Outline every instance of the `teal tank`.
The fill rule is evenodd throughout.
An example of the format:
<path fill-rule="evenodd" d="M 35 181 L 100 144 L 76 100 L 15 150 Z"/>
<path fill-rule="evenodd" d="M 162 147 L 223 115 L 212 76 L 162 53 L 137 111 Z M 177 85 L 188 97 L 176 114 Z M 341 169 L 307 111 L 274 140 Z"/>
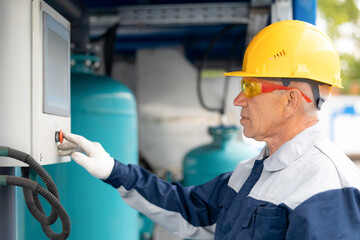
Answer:
<path fill-rule="evenodd" d="M 187 186 L 192 185 L 199 185 L 205 183 L 223 173 L 229 172 L 234 170 L 239 162 L 243 160 L 248 159 L 257 155 L 258 151 L 247 144 L 237 140 L 236 137 L 239 130 L 236 126 L 221 126 L 217 127 L 209 127 L 209 133 L 213 138 L 211 143 L 200 146 L 192 150 L 188 153 L 186 155 L 183 162 L 183 176 L 184 174 L 183 184 Z"/>
<path fill-rule="evenodd" d="M 71 78 L 71 121 L 72 133 L 79 134 L 92 141 L 99 142 L 112 157 L 126 164 L 138 164 L 138 134 L 137 111 L 135 98 L 131 91 L 124 85 L 110 78 L 94 74 L 85 63 L 97 61 L 95 56 L 76 55 L 71 57 L 76 64 L 72 67 Z M 132 209 L 122 200 L 118 191 L 111 186 L 93 177 L 84 169 L 73 162 L 45 166 L 45 168 L 53 178 L 60 194 L 60 200 L 68 213 L 71 221 L 71 233 L 69 239 L 80 240 L 78 239 L 95 240 L 104 239 L 109 240 L 114 239 L 139 240 L 139 213 Z M 20 199 L 18 203 L 18 239 L 22 240 L 47 239 L 41 228 L 40 224 L 34 219 L 26 208 L 24 201 Z M 53 228 L 55 232 L 61 232 L 61 224 L 59 219 Z M 50 210 L 46 203 L 42 202 L 49 214 Z M 23 198 L 22 193 L 18 192 L 19 198 Z"/>

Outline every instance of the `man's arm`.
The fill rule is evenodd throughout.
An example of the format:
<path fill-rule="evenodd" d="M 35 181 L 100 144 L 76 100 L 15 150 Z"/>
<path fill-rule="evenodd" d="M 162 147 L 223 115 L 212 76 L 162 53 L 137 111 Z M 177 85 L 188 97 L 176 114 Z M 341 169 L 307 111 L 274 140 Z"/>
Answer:
<path fill-rule="evenodd" d="M 223 194 L 222 193 L 227 186 L 230 173 L 224 174 L 203 185 L 185 187 L 177 183 L 170 183 L 162 180 L 138 166 L 134 165 L 125 165 L 115 160 L 114 168 L 108 179 L 103 181 L 110 184 L 119 191 L 125 202 L 147 216 L 155 222 L 161 225 L 173 233 L 183 238 L 204 239 L 208 239 L 213 238 L 214 231 L 219 209 L 218 204 Z"/>
<path fill-rule="evenodd" d="M 79 135 L 64 133 L 64 138 L 68 141 L 58 146 L 60 155 L 70 155 L 77 163 L 83 167 L 91 174 L 116 188 L 127 203 L 173 233 L 185 238 L 200 239 L 208 239 L 213 238 L 219 207 L 220 200 L 223 196 L 223 192 L 228 188 L 227 184 L 231 173 L 224 174 L 203 185 L 186 187 L 176 183 L 169 183 L 158 178 L 158 177 L 135 165 L 126 165 L 113 159 L 102 147 L 99 143 L 92 142 Z"/>

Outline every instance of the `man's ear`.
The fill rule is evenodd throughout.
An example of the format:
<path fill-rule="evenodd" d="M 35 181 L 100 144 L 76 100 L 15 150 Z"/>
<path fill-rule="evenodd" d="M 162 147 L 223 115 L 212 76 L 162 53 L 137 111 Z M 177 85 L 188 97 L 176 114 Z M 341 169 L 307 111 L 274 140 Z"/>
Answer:
<path fill-rule="evenodd" d="M 284 111 L 285 117 L 291 117 L 295 112 L 302 100 L 301 98 L 302 98 L 301 92 L 297 89 L 294 88 L 287 91 L 285 95 L 284 93 Z"/>

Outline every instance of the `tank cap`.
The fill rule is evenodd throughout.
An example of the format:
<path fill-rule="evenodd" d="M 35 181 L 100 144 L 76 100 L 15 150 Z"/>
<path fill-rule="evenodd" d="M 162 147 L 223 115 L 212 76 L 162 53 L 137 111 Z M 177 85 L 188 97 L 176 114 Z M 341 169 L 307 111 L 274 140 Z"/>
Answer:
<path fill-rule="evenodd" d="M 218 136 L 222 135 L 222 136 L 230 134 L 237 133 L 239 131 L 239 127 L 235 126 L 236 125 L 228 126 L 221 125 L 219 126 L 213 127 L 209 127 L 208 130 L 209 134 L 213 136 Z"/>

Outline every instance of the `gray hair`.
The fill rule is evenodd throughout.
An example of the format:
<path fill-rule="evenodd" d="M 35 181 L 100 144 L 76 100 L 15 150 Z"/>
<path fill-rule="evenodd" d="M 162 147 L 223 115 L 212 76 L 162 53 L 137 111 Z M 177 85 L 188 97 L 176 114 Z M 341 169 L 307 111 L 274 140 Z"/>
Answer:
<path fill-rule="evenodd" d="M 310 103 L 306 102 L 306 101 L 303 97 L 302 100 L 302 108 L 305 115 L 306 116 L 310 118 L 314 118 L 318 119 L 318 116 L 319 110 L 317 107 L 314 95 L 311 87 L 309 82 L 307 81 L 303 81 L 294 79 L 290 81 L 289 87 L 293 87 L 298 89 L 313 101 Z M 319 84 L 319 93 L 321 98 L 325 101 L 326 101 L 331 97 L 332 87 L 328 85 L 324 84 Z M 264 78 L 262 79 L 277 81 L 281 81 L 284 79 L 280 78 Z M 285 92 L 284 90 L 277 90 L 278 93 L 281 94 Z"/>
<path fill-rule="evenodd" d="M 306 102 L 306 101 L 303 97 L 302 99 L 302 109 L 306 117 L 319 119 L 318 118 L 319 108 L 318 110 L 317 106 L 312 88 L 310 84 L 311 79 L 286 79 L 291 81 L 290 82 L 289 87 L 293 87 L 298 89 L 313 101 L 310 103 Z M 319 84 L 319 93 L 321 98 L 325 101 L 327 101 L 331 96 L 332 90 L 332 86 L 325 84 Z M 273 81 L 283 81 L 283 79 L 281 78 L 265 77 L 267 78 L 261 78 L 261 79 Z M 275 92 L 279 94 L 283 94 L 286 90 L 276 90 Z"/>
<path fill-rule="evenodd" d="M 292 81 L 290 84 L 291 87 L 295 87 L 301 91 L 308 97 L 313 101 L 310 103 L 306 102 L 306 101 L 303 97 L 302 100 L 302 105 L 305 115 L 311 118 L 316 118 L 317 120 L 318 116 L 319 110 L 316 105 L 314 96 L 310 83 L 306 82 L 296 81 Z M 320 97 L 324 99 L 324 101 L 327 101 L 331 96 L 331 86 L 325 85 L 321 85 L 320 83 L 319 88 Z"/>

